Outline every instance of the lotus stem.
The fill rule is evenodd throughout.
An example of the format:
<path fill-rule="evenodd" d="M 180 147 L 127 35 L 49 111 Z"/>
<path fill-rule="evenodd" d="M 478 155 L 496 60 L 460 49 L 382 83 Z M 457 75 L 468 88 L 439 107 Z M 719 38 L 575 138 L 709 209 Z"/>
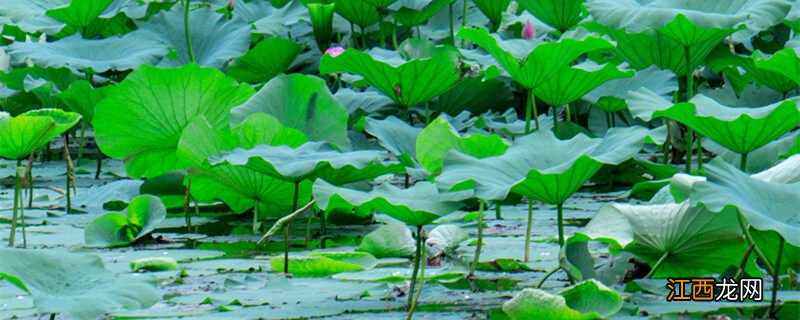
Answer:
<path fill-rule="evenodd" d="M 529 134 L 531 131 L 530 125 L 531 119 L 532 116 L 535 124 L 536 130 L 539 130 L 538 112 L 536 105 L 535 96 L 532 90 L 528 90 L 528 98 L 525 117 L 526 124 L 525 127 L 525 134 Z"/>
<path fill-rule="evenodd" d="M 66 212 L 68 215 L 71 211 L 71 197 L 70 186 L 75 187 L 73 183 L 73 174 L 74 170 L 71 159 L 69 151 L 69 134 L 65 132 L 64 139 L 64 155 L 67 168 L 66 175 L 66 200 L 67 198 Z"/>
<path fill-rule="evenodd" d="M 411 311 L 413 301 L 413 297 L 415 290 L 417 279 L 418 272 L 420 268 L 421 257 L 422 253 L 422 247 L 421 234 L 423 226 L 419 225 L 417 228 L 417 237 L 415 241 L 416 248 L 414 265 L 408 298 L 407 306 L 409 311 Z"/>
<path fill-rule="evenodd" d="M 380 19 L 378 22 L 379 31 L 380 35 L 380 47 L 385 49 L 386 47 L 386 45 L 384 33 L 383 21 L 385 18 L 385 16 L 382 12 L 380 15 Z"/>
<path fill-rule="evenodd" d="M 545 281 L 556 272 L 559 270 L 561 270 L 561 267 L 559 266 L 557 267 L 552 269 L 547 272 L 540 280 L 535 287 L 537 288 L 541 288 Z"/>
<path fill-rule="evenodd" d="M 616 112 L 612 112 L 611 115 L 611 125 L 612 127 L 616 127 L 616 120 L 617 114 Z"/>
<path fill-rule="evenodd" d="M 466 28 L 467 26 L 467 20 L 468 4 L 468 0 L 463 0 L 463 7 L 462 24 L 462 28 Z M 465 39 L 462 38 L 461 41 L 461 47 L 464 48 L 466 44 L 465 43 Z"/>
<path fill-rule="evenodd" d="M 431 121 L 430 118 L 431 115 L 429 107 L 429 102 L 426 101 L 424 105 L 424 109 L 425 115 L 426 125 L 429 125 Z"/>
<path fill-rule="evenodd" d="M 412 317 L 416 306 L 421 294 L 421 292 L 425 283 L 425 271 L 427 263 L 427 258 L 426 256 L 427 250 L 423 249 L 420 251 L 421 255 L 420 274 L 418 278 L 419 284 L 417 288 L 415 293 L 411 290 L 409 297 L 410 299 L 413 294 L 413 299 L 410 306 L 408 315 L 407 316 L 407 320 L 410 320 Z M 419 234 L 418 232 L 419 243 L 425 244 L 427 237 L 425 232 L 423 228 Z"/>
<path fill-rule="evenodd" d="M 282 229 L 288 223 L 298 216 L 311 208 L 316 202 L 316 200 L 312 200 L 302 208 L 296 210 L 292 213 L 286 216 L 281 218 L 277 221 L 274 224 L 267 232 L 257 243 L 257 245 L 261 245 L 265 241 Z"/>
<path fill-rule="evenodd" d="M 753 250 L 755 251 L 757 256 L 762 262 L 767 270 L 769 274 L 773 274 L 775 270 L 766 258 L 766 257 L 756 244 L 749 230 L 749 225 L 744 216 L 739 212 L 738 219 L 739 223 L 745 237 L 745 238 L 750 245 L 753 246 Z"/>
<path fill-rule="evenodd" d="M 694 130 L 690 128 L 689 127 L 686 134 L 687 138 L 686 147 L 686 153 L 685 172 L 690 175 L 691 170 L 691 166 L 693 155 L 693 150 L 694 140 L 693 142 Z"/>
<path fill-rule="evenodd" d="M 190 175 L 188 178 L 187 176 L 187 185 L 185 193 L 184 204 L 185 222 L 187 226 L 187 230 L 189 230 L 190 229 L 192 225 L 192 221 L 190 211 L 190 198 L 191 186 L 191 182 L 192 180 Z M 254 223 L 253 227 L 255 230 L 255 217 L 254 219 Z M 258 215 L 254 214 L 254 217 Z"/>
<path fill-rule="evenodd" d="M 525 242 L 524 258 L 524 262 L 528 262 L 530 257 L 530 241 L 532 229 L 533 207 L 533 199 L 528 198 L 528 209 L 527 224 Z"/>
<path fill-rule="evenodd" d="M 78 152 L 77 161 L 79 165 L 82 159 L 84 151 L 85 135 L 86 125 L 84 120 L 81 120 L 81 123 L 79 141 Z"/>
<path fill-rule="evenodd" d="M 33 177 L 32 173 L 32 169 L 34 158 L 34 153 L 31 153 L 28 160 L 28 163 L 26 171 L 26 177 L 28 184 L 28 208 L 32 210 L 32 205 L 34 190 Z"/>
<path fill-rule="evenodd" d="M 101 150 L 98 147 L 97 160 L 97 166 L 96 170 L 95 179 L 99 179 L 102 169 L 103 154 Z"/>
<path fill-rule="evenodd" d="M 563 247 L 564 245 L 564 235 L 563 214 L 563 203 L 559 203 L 558 205 L 557 203 L 557 213 L 558 233 L 558 237 L 559 237 L 558 241 L 559 247 Z"/>
<path fill-rule="evenodd" d="M 8 245 L 10 247 L 14 247 L 15 238 L 16 236 L 17 222 L 19 218 L 19 205 L 20 183 L 20 174 L 19 174 L 21 163 L 21 159 L 17 159 L 17 166 L 15 176 L 15 183 L 14 198 L 11 224 L 11 228 L 9 240 Z"/>
<path fill-rule="evenodd" d="M 326 220 L 325 212 L 324 211 L 320 211 L 318 212 L 320 223 L 320 231 L 322 236 L 321 239 L 320 247 L 324 249 L 325 247 L 326 249 L 326 242 L 327 238 L 326 237 L 327 233 Z"/>
<path fill-rule="evenodd" d="M 746 152 L 741 154 L 740 166 L 740 170 L 743 172 L 747 172 L 747 168 L 748 152 L 747 154 Z"/>
<path fill-rule="evenodd" d="M 367 38 L 364 26 L 360 26 L 361 37 L 362 41 L 362 49 L 367 49 Z"/>
<path fill-rule="evenodd" d="M 56 313 L 51 313 L 49 319 L 51 320 L 55 320 L 56 318 Z"/>
<path fill-rule="evenodd" d="M 196 62 L 195 54 L 194 54 L 192 41 L 191 36 L 189 20 L 190 6 L 190 0 L 181 0 L 184 5 L 184 24 L 185 38 L 188 52 L 189 56 L 191 62 Z"/>
<path fill-rule="evenodd" d="M 698 133 L 696 138 L 697 142 L 697 154 L 698 166 L 698 170 L 702 170 L 703 168 L 704 161 L 703 156 L 703 150 L 702 137 Z"/>
<path fill-rule="evenodd" d="M 501 204 L 499 201 L 495 203 L 495 219 L 498 220 L 503 220 L 502 213 L 502 209 Z"/>
<path fill-rule="evenodd" d="M 449 3 L 449 15 L 450 33 L 451 41 L 453 46 L 455 46 L 455 42 L 454 21 L 454 2 Z"/>
<path fill-rule="evenodd" d="M 308 250 L 309 246 L 310 234 L 312 218 L 313 218 L 313 214 L 309 212 L 308 216 L 306 228 L 305 240 L 304 245 L 304 249 Z"/>
<path fill-rule="evenodd" d="M 355 27 L 353 22 L 350 22 L 351 32 L 351 39 L 350 37 L 352 47 L 355 48 L 357 47 L 357 41 L 355 35 Z"/>
<path fill-rule="evenodd" d="M 743 275 L 748 259 L 752 252 L 755 247 L 754 245 L 750 245 L 746 251 L 745 252 L 740 262 L 739 266 L 735 275 L 734 274 L 734 279 L 739 280 L 740 280 L 742 275 Z"/>
<path fill-rule="evenodd" d="M 393 20 L 393 29 L 392 36 L 393 46 L 395 50 L 397 50 L 399 46 L 398 47 L 397 36 L 397 21 L 395 20 Z"/>
<path fill-rule="evenodd" d="M 572 121 L 571 113 L 570 109 L 570 105 L 568 104 L 566 104 L 565 107 L 565 111 L 566 121 Z"/>
<path fill-rule="evenodd" d="M 607 128 L 612 128 L 612 126 L 611 117 L 612 117 L 610 112 L 605 112 L 606 116 L 606 120 Z"/>
<path fill-rule="evenodd" d="M 649 272 L 643 277 L 646 279 L 652 277 L 659 268 L 670 254 L 670 252 L 665 252 L 653 266 Z"/>
<path fill-rule="evenodd" d="M 418 39 L 422 39 L 422 35 L 420 25 L 417 25 L 416 27 L 417 33 L 417 37 Z"/>
<path fill-rule="evenodd" d="M 663 149 L 664 160 L 664 164 L 668 164 L 670 156 L 669 156 L 671 141 L 671 130 L 669 130 L 669 126 L 668 125 L 667 132 L 667 136 L 664 143 L 662 147 Z"/>
<path fill-rule="evenodd" d="M 478 230 L 476 250 L 474 256 L 473 261 L 470 267 L 470 271 L 468 277 L 469 278 L 473 278 L 477 266 L 479 262 L 482 247 L 483 235 L 483 224 L 484 206 L 484 202 L 481 200 L 479 200 Z"/>
<path fill-rule="evenodd" d="M 780 286 L 780 270 L 782 254 L 784 247 L 785 239 L 781 236 L 779 236 L 779 243 L 776 261 L 774 272 L 772 273 L 773 281 L 773 285 L 770 305 L 769 310 L 769 314 L 771 318 L 776 318 L 776 312 L 775 308 L 777 301 L 777 292 Z"/>

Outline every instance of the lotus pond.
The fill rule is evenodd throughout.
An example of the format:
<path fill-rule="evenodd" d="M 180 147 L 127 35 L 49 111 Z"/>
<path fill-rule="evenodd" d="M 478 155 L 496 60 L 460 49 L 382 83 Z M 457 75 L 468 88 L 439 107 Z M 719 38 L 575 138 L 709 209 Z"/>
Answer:
<path fill-rule="evenodd" d="M 690 1 L 662 0 L 2 0 L 0 8 L 0 319 L 674 319 L 800 319 L 800 2 L 792 0 Z"/>

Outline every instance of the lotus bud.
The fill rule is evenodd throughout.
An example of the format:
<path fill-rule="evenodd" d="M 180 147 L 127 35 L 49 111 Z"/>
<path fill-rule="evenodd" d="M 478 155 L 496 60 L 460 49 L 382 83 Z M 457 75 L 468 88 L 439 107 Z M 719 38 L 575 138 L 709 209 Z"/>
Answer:
<path fill-rule="evenodd" d="M 333 57 L 336 57 L 343 53 L 345 50 L 344 48 L 340 47 L 331 47 L 326 50 L 325 53 Z"/>
<path fill-rule="evenodd" d="M 536 36 L 536 30 L 534 26 L 531 22 L 532 21 L 528 20 L 523 28 L 522 33 L 522 37 L 527 40 L 531 40 L 535 38 Z"/>
<path fill-rule="evenodd" d="M 235 0 L 228 0 L 227 5 L 227 9 L 232 12 L 234 8 L 235 2 Z"/>

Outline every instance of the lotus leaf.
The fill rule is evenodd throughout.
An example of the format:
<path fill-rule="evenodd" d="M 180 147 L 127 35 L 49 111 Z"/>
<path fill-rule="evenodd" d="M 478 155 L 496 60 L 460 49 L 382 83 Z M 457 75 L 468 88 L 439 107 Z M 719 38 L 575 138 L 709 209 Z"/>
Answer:
<path fill-rule="evenodd" d="M 8 113 L 0 112 L 0 156 L 9 159 L 20 159 L 29 155 L 36 150 L 48 143 L 54 138 L 73 127 L 81 118 L 80 114 L 54 109 L 41 109 L 24 113 L 16 117 L 11 117 Z"/>
<path fill-rule="evenodd" d="M 491 135 L 473 134 L 462 137 L 444 117 L 440 116 L 424 129 L 417 138 L 416 149 L 418 160 L 431 174 L 435 175 L 440 174 L 445 156 L 450 150 L 455 150 L 461 153 L 478 158 L 484 158 L 502 155 L 510 145 L 498 136 Z"/>
<path fill-rule="evenodd" d="M 525 289 L 503 305 L 503 311 L 514 320 L 533 319 L 571 320 L 576 319 L 597 319 L 611 316 L 621 309 L 623 302 L 622 296 L 615 291 L 594 280 L 588 280 L 565 289 L 557 294 L 553 294 L 537 289 Z"/>
<path fill-rule="evenodd" d="M 303 47 L 289 39 L 274 37 L 260 42 L 243 56 L 238 58 L 232 62 L 227 71 L 228 75 L 242 82 L 250 82 L 254 83 L 263 82 L 267 82 L 279 74 L 287 71 L 292 63 L 298 56 L 303 51 Z"/>
<path fill-rule="evenodd" d="M 116 212 L 104 214 L 92 220 L 86 228 L 85 233 L 85 240 L 87 245 L 96 246 L 106 246 L 111 247 L 126 246 L 149 234 L 166 218 L 166 209 L 164 205 L 158 197 L 151 195 L 143 195 L 133 199 L 128 206 L 126 214 Z"/>
<path fill-rule="evenodd" d="M 530 12 L 540 20 L 550 26 L 562 32 L 570 29 L 576 25 L 585 18 L 584 7 L 585 0 L 551 1 L 522 0 L 518 2 L 524 9 Z"/>

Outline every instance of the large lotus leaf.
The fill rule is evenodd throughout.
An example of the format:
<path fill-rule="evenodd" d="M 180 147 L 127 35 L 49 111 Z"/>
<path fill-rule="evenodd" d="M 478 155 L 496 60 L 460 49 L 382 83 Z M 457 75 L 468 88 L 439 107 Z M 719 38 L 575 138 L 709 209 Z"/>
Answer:
<path fill-rule="evenodd" d="M 239 57 L 245 54 L 249 48 L 250 40 L 251 25 L 238 17 L 231 20 L 207 7 L 191 10 L 189 25 L 193 50 L 198 65 L 219 68 L 223 68 L 229 60 Z M 169 56 L 161 61 L 160 66 L 167 67 L 177 67 L 192 62 L 187 47 L 184 23 L 184 9 L 180 6 L 176 6 L 171 10 L 162 12 L 154 16 L 149 21 L 138 23 L 139 29 L 154 32 L 159 40 L 165 43 L 178 56 L 174 59 Z"/>
<path fill-rule="evenodd" d="M 417 26 L 426 22 L 443 9 L 450 4 L 451 4 L 456 0 L 432 0 L 426 7 L 417 10 L 406 7 L 400 8 L 392 13 L 392 17 L 394 18 L 404 26 L 409 27 Z"/>
<path fill-rule="evenodd" d="M 385 62 L 377 60 L 366 53 L 352 49 L 348 49 L 336 57 L 329 55 L 324 55 L 320 64 L 320 73 L 325 74 L 345 72 L 356 74 L 364 77 L 365 81 L 376 88 L 399 104 L 408 107 L 424 103 L 453 88 L 458 81 L 460 72 L 457 54 L 457 50 L 445 50 L 429 58 L 412 60 L 395 67 Z"/>
<path fill-rule="evenodd" d="M 792 4 L 790 0 L 743 0 L 721 1 L 645 0 L 627 0 L 623 1 L 609 0 L 586 0 L 586 7 L 592 16 L 600 23 L 616 28 L 627 28 L 629 32 L 638 32 L 644 29 L 658 29 L 669 23 L 677 16 L 684 16 L 686 20 L 703 29 L 720 28 L 732 28 L 738 25 L 743 24 L 752 31 L 758 32 L 781 22 L 788 13 Z M 691 33 L 685 36 L 691 37 Z"/>
<path fill-rule="evenodd" d="M 640 152 L 645 135 L 650 131 L 642 127 L 630 127 L 619 129 L 610 129 L 604 139 L 592 138 L 579 134 L 569 140 L 559 140 L 551 130 L 541 130 L 517 139 L 507 151 L 501 156 L 480 159 L 457 152 L 450 152 L 445 159 L 444 170 L 437 180 L 440 187 L 448 190 L 464 182 L 473 181 L 476 196 L 485 200 L 504 200 L 512 192 L 553 204 L 561 204 L 575 192 L 605 164 L 619 164 Z"/>
<path fill-rule="evenodd" d="M 201 68 L 193 63 L 180 68 L 170 69 L 143 66 L 132 73 L 114 89 L 110 95 L 96 106 L 93 123 L 99 148 L 108 156 L 125 160 L 125 167 L 128 174 L 134 177 L 152 177 L 171 171 L 186 168 L 186 164 L 177 157 L 176 150 L 183 129 L 198 116 L 204 116 L 214 128 L 225 128 L 229 126 L 231 108 L 244 102 L 254 93 L 250 86 L 240 86 L 232 79 L 227 77 L 220 71 L 209 68 Z"/>
<path fill-rule="evenodd" d="M 68 67 L 80 70 L 90 69 L 95 72 L 102 73 L 110 70 L 119 71 L 134 69 L 143 64 L 153 65 L 158 63 L 168 51 L 167 47 L 153 34 L 147 31 L 135 31 L 120 37 L 112 37 L 98 40 L 84 39 L 77 34 L 51 43 L 29 42 L 16 42 L 9 47 L 9 52 L 17 63 L 22 63 L 28 59 L 39 66 L 60 68 L 61 67 Z"/>
<path fill-rule="evenodd" d="M 517 1 L 523 8 L 531 13 L 537 18 L 548 25 L 562 32 L 570 29 L 585 18 L 584 9 L 584 0 L 550 1 L 528 0 Z"/>
<path fill-rule="evenodd" d="M 681 103 L 662 111 L 654 111 L 653 116 L 662 116 L 674 119 L 688 126 L 703 136 L 707 137 L 733 151 L 742 154 L 748 153 L 780 137 L 800 125 L 800 109 L 794 101 L 788 100 L 767 106 L 753 108 L 725 106 L 699 93 L 688 103 Z"/>
<path fill-rule="evenodd" d="M 266 82 L 281 73 L 285 73 L 292 63 L 303 50 L 302 46 L 289 39 L 274 37 L 260 42 L 243 56 L 237 59 L 228 67 L 227 71 L 228 75 L 242 82 L 249 82 L 253 83 Z"/>
<path fill-rule="evenodd" d="M 43 32 L 49 34 L 58 33 L 67 24 L 76 28 L 82 28 L 89 25 L 97 18 L 110 18 L 121 12 L 132 18 L 141 18 L 141 15 L 133 14 L 131 0 L 85 0 L 81 1 L 59 0 L 5 0 L 0 3 L 0 16 L 8 19 L 10 24 L 16 25 L 21 29 L 30 33 Z"/>
<path fill-rule="evenodd" d="M 393 116 L 391 116 L 383 120 L 368 118 L 365 125 L 365 131 L 371 135 L 377 138 L 381 146 L 390 152 L 395 156 L 407 167 L 421 167 L 417 160 L 417 155 L 416 142 L 423 129 L 411 126 L 404 121 Z"/>
<path fill-rule="evenodd" d="M 739 226 L 735 210 L 724 210 L 718 213 L 712 212 L 702 206 L 692 206 L 686 202 L 678 204 L 644 205 L 612 204 L 603 206 L 585 228 L 577 233 L 570 241 L 592 239 L 603 241 L 612 245 L 612 250 L 624 250 L 632 253 L 652 266 L 663 256 L 667 255 L 653 277 L 683 277 L 700 276 L 723 272 L 728 266 L 738 266 L 741 259 L 741 253 L 747 248 Z M 756 271 L 751 264 L 748 271 Z M 705 262 L 701 265 L 697 265 L 700 260 Z"/>
<path fill-rule="evenodd" d="M 792 80 L 793 73 L 786 71 L 791 69 L 791 65 L 781 65 L 778 63 L 781 59 L 779 56 L 785 53 L 779 53 L 778 57 L 766 60 L 760 60 L 754 59 L 758 54 L 751 56 L 743 56 L 731 53 L 729 48 L 720 46 L 715 49 L 708 57 L 705 64 L 715 72 L 724 72 L 738 93 L 744 90 L 747 83 L 754 82 L 765 85 L 770 88 L 782 93 L 791 91 L 797 88 L 800 84 L 800 79 Z M 791 74 L 784 75 L 784 71 Z M 743 92 L 741 95 L 746 96 Z M 745 71 L 743 75 L 741 71 Z"/>
<path fill-rule="evenodd" d="M 81 80 L 71 84 L 67 89 L 55 95 L 61 99 L 67 108 L 71 111 L 81 114 L 82 118 L 85 123 L 91 123 L 94 117 L 95 106 L 107 96 L 108 96 L 114 87 L 110 86 L 95 88 L 86 80 Z"/>
<path fill-rule="evenodd" d="M 490 72 L 482 71 L 476 76 L 470 76 L 462 78 L 455 87 L 439 96 L 435 103 L 431 106 L 433 110 L 443 113 L 453 115 L 457 115 L 464 111 L 468 111 L 472 114 L 478 114 L 486 112 L 492 109 L 497 110 L 501 110 L 513 104 L 513 95 L 511 88 L 505 80 L 499 76 L 489 75 Z"/>
<path fill-rule="evenodd" d="M 599 65 L 588 61 L 577 65 L 561 69 L 558 73 L 544 81 L 541 85 L 537 87 L 533 90 L 536 97 L 550 105 L 555 106 L 559 106 L 566 105 L 574 101 L 579 99 L 602 84 L 615 79 L 629 78 L 634 76 L 634 72 L 629 70 L 625 71 L 612 64 Z"/>
<path fill-rule="evenodd" d="M 756 67 L 771 71 L 779 74 L 790 79 L 790 80 L 794 82 L 795 86 L 800 86 L 800 52 L 793 48 L 785 48 L 764 59 L 756 58 L 755 63 Z"/>
<path fill-rule="evenodd" d="M 646 88 L 651 91 L 664 98 L 671 98 L 673 91 L 678 90 L 678 85 L 675 77 L 672 72 L 665 70 L 660 70 L 655 67 L 651 67 L 637 72 L 632 79 L 618 79 L 609 81 L 599 86 L 582 97 L 585 100 L 591 102 L 605 111 L 610 112 L 618 112 L 627 109 L 627 104 L 624 100 L 629 92 L 637 90 L 641 88 Z M 620 102 L 618 103 L 602 103 L 603 98 Z"/>
<path fill-rule="evenodd" d="M 334 149 L 327 144 L 318 142 L 309 142 L 297 148 L 286 146 L 259 145 L 250 149 L 238 148 L 209 159 L 212 165 L 226 165 L 243 166 L 279 179 L 293 182 L 320 176 L 328 177 L 331 183 L 342 184 L 374 178 L 387 173 L 394 172 L 394 166 L 382 162 L 387 156 L 386 152 L 368 150 L 345 152 L 340 152 Z M 336 172 L 341 171 L 346 174 L 340 174 Z"/>
<path fill-rule="evenodd" d="M 374 115 L 386 112 L 391 112 L 394 101 L 382 94 L 376 90 L 369 90 L 362 92 L 347 88 L 341 88 L 333 95 L 337 100 L 344 105 L 348 112 L 351 116 L 349 121 L 353 121 L 358 119 L 358 115 L 364 114 L 365 116 Z"/>
<path fill-rule="evenodd" d="M 519 293 L 512 299 L 503 304 L 502 310 L 513 320 L 537 319 L 568 320 L 599 319 L 611 316 L 621 309 L 623 302 L 622 296 L 617 292 L 594 280 L 588 280 L 574 285 L 561 291 L 557 294 L 552 294 L 539 289 L 525 289 Z"/>
<path fill-rule="evenodd" d="M 62 313 L 79 320 L 95 319 L 103 313 L 117 311 L 124 308 L 128 310 L 146 308 L 160 301 L 161 296 L 157 290 L 155 281 L 141 277 L 119 277 L 106 270 L 100 257 L 93 255 L 86 255 L 59 250 L 4 249 L 0 251 L 0 278 L 5 278 L 18 287 L 31 293 L 38 313 Z"/>
<path fill-rule="evenodd" d="M 440 193 L 435 185 L 429 182 L 420 182 L 407 189 L 400 189 L 389 184 L 383 184 L 368 192 L 339 187 L 330 184 L 319 178 L 314 184 L 313 189 L 314 196 L 320 208 L 326 210 L 341 208 L 348 209 L 361 208 L 369 210 L 376 210 L 384 213 L 409 225 L 418 226 L 428 224 L 441 217 L 456 211 L 464 205 L 462 201 L 472 197 L 472 192 L 465 191 Z"/>
<path fill-rule="evenodd" d="M 116 247 L 117 246 L 126 246 L 147 235 L 155 229 L 157 225 L 166 218 L 166 208 L 158 197 L 151 195 L 142 195 L 133 199 L 130 203 L 127 209 L 127 214 L 117 213 L 112 212 L 100 216 L 91 221 L 86 227 L 84 237 L 87 245 Z"/>
<path fill-rule="evenodd" d="M 693 183 L 690 201 L 694 203 L 701 203 L 713 211 L 721 211 L 730 206 L 737 208 L 754 229 L 765 231 L 774 231 L 780 234 L 791 245 L 800 246 L 800 218 L 797 214 L 797 205 L 800 201 L 800 183 L 793 183 L 787 184 L 766 182 L 749 176 L 721 160 L 713 159 L 706 168 L 708 181 Z"/>
<path fill-rule="evenodd" d="M 797 147 L 796 143 L 800 135 L 800 131 L 794 131 L 769 143 L 764 146 L 753 151 L 747 156 L 746 168 L 745 172 L 758 172 L 770 168 L 778 163 L 787 156 L 798 153 L 797 151 L 793 151 L 793 143 Z M 742 156 L 712 141 L 705 141 L 704 148 L 714 153 L 721 159 L 740 168 L 741 164 Z"/>
<path fill-rule="evenodd" d="M 201 201 L 223 200 L 235 213 L 241 213 L 253 208 L 257 203 L 259 217 L 281 217 L 292 210 L 294 188 L 293 184 L 244 167 L 229 165 L 210 166 L 207 159 L 239 147 L 250 148 L 260 144 L 299 146 L 306 141 L 302 132 L 284 126 L 275 118 L 266 114 L 254 114 L 229 131 L 214 128 L 202 117 L 198 117 L 183 130 L 177 150 L 178 156 L 193 164 L 190 171 L 191 187 L 190 192 Z M 307 199 L 310 194 L 310 183 L 300 183 L 298 199 Z"/>
<path fill-rule="evenodd" d="M 271 80 L 246 102 L 231 110 L 231 123 L 235 125 L 241 122 L 248 116 L 255 113 L 265 113 L 275 116 L 283 125 L 303 131 L 309 139 L 315 141 L 326 141 L 342 149 L 350 149 L 350 142 L 347 136 L 347 126 L 348 114 L 346 109 L 332 95 L 326 86 L 325 81 L 317 77 L 298 74 L 276 76 Z"/>
<path fill-rule="evenodd" d="M 588 37 L 584 39 L 565 38 L 557 42 L 550 42 L 539 44 L 524 57 L 516 56 L 499 44 L 498 39 L 494 37 L 485 29 L 476 29 L 466 28 L 459 31 L 456 36 L 469 40 L 487 51 L 511 76 L 514 80 L 527 89 L 534 89 L 550 78 L 556 75 L 565 67 L 569 65 L 580 56 L 587 53 L 611 49 L 613 45 L 606 40 L 594 37 Z"/>
<path fill-rule="evenodd" d="M 70 1 L 68 6 L 48 10 L 47 15 L 76 28 L 83 28 L 88 26 L 90 22 L 100 16 L 114 0 L 84 0 L 82 1 Z"/>
<path fill-rule="evenodd" d="M 503 18 L 503 14 L 508 7 L 511 1 L 509 0 L 476 0 L 475 4 L 480 10 L 494 25 L 498 25 L 502 22 Z"/>
<path fill-rule="evenodd" d="M 495 135 L 471 134 L 462 137 L 451 125 L 444 116 L 440 116 L 425 128 L 419 135 L 416 140 L 416 152 L 418 161 L 432 174 L 436 175 L 440 173 L 442 168 L 445 156 L 451 150 L 455 150 L 461 153 L 478 158 L 484 158 L 502 155 L 509 146 L 503 139 Z"/>
<path fill-rule="evenodd" d="M 57 136 L 68 130 L 76 124 L 81 118 L 80 114 L 54 109 L 42 109 L 27 112 L 12 118 L 8 113 L 0 112 L 0 157 L 11 159 L 19 159 L 28 156 L 34 151 L 43 146 Z"/>
<path fill-rule="evenodd" d="M 336 13 L 340 15 L 349 21 L 362 27 L 367 27 L 378 22 L 381 18 L 377 7 L 376 7 L 367 1 L 361 0 L 337 0 L 335 9 Z"/>

